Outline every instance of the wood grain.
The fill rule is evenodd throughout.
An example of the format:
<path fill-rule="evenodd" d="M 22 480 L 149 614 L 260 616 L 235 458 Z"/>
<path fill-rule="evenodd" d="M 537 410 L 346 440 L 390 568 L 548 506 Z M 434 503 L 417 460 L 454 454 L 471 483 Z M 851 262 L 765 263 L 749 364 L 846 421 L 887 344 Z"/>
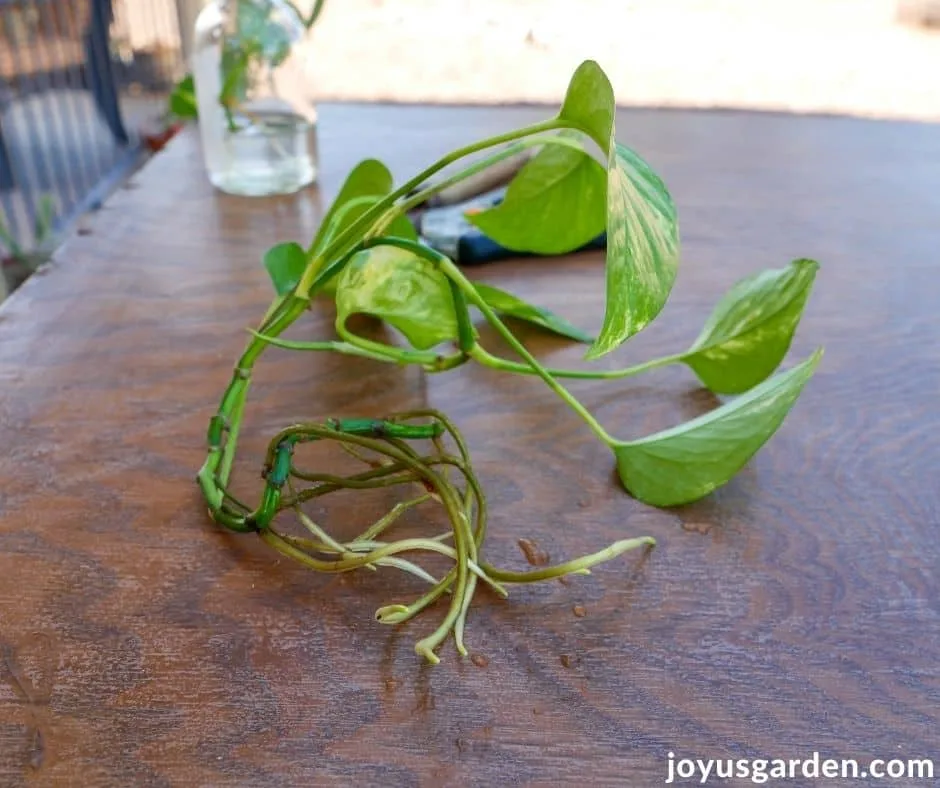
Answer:
<path fill-rule="evenodd" d="M 467 629 L 475 659 L 459 660 L 448 643 L 440 667 L 424 667 L 411 650 L 434 616 L 391 630 L 372 621 L 375 607 L 414 596 L 420 585 L 392 571 L 326 578 L 285 563 L 253 537 L 231 536 L 209 522 L 193 478 L 203 458 L 204 431 L 250 326 L 262 316 L 270 297 L 259 254 L 277 240 L 309 238 L 347 169 L 362 156 L 379 156 L 402 178 L 454 146 L 546 116 L 547 110 L 325 106 L 321 113 L 322 186 L 290 199 L 242 200 L 213 193 L 203 179 L 194 134 L 181 135 L 100 212 L 92 234 L 74 239 L 0 310 L 0 784 L 5 786 L 580 785 L 650 785 L 666 779 L 666 753 L 684 757 L 932 757 L 939 765 L 940 497 L 940 321 L 936 250 L 940 248 L 940 134 L 935 126 L 748 114 L 630 111 L 617 120 L 621 135 L 660 169 L 676 197 L 683 225 L 684 256 L 676 291 L 660 320 L 604 364 L 620 365 L 680 349 L 694 337 L 712 305 L 737 278 L 802 255 L 823 265 L 791 358 L 827 347 L 823 364 L 781 431 L 732 483 L 698 504 L 663 512 L 639 505 L 615 484 L 611 456 L 540 382 L 469 367 L 435 377 L 355 359 L 270 351 L 260 363 L 237 471 L 240 488 L 255 496 L 265 441 L 291 420 L 374 414 L 428 404 L 449 411 L 466 433 L 493 509 L 488 554 L 503 564 L 525 568 L 521 537 L 560 561 L 626 536 L 652 534 L 660 543 L 645 559 L 634 554 L 572 581 L 515 589 L 508 601 L 479 593 Z M 580 383 L 572 387 L 616 435 L 636 437 L 714 406 L 689 371 L 677 367 L 630 382 Z M 507 262 L 471 272 L 596 329 L 602 315 L 602 261 L 585 257 Z M 348 499 L 326 513 L 329 526 L 346 533 L 371 513 L 372 500 Z M 530 346 L 554 364 L 577 363 L 582 350 L 520 328 Z M 319 304 L 291 336 L 314 338 L 330 331 L 330 308 Z"/>

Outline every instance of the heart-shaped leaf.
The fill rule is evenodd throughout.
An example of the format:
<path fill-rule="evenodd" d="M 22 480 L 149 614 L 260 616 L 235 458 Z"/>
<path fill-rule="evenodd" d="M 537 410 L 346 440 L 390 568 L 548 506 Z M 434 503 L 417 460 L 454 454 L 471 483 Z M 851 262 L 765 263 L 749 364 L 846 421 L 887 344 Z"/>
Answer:
<path fill-rule="evenodd" d="M 390 246 L 377 246 L 355 254 L 338 277 L 336 292 L 337 326 L 340 330 L 350 315 L 357 313 L 369 314 L 390 324 L 402 333 L 413 347 L 419 350 L 427 350 L 441 343 L 458 338 L 458 329 L 453 299 L 448 279 L 430 264 L 410 251 Z"/>
<path fill-rule="evenodd" d="M 788 351 L 814 282 L 819 263 L 806 259 L 797 259 L 784 268 L 766 270 L 738 282 L 720 301 L 706 323 L 700 335 L 682 358 L 710 390 L 717 393 L 734 394 L 746 391 L 773 373 Z"/>
<path fill-rule="evenodd" d="M 414 225 L 408 217 L 403 214 L 398 214 L 386 229 L 383 235 L 396 237 L 414 241 L 419 240 L 419 235 Z"/>
<path fill-rule="evenodd" d="M 611 137 L 607 187 L 607 229 L 606 306 L 604 322 L 600 334 L 586 355 L 586 359 L 595 359 L 609 352 L 650 323 L 659 313 L 665 304 L 674 282 L 678 266 L 679 242 L 676 212 L 671 196 L 662 181 L 636 153 L 616 141 Z"/>
<path fill-rule="evenodd" d="M 381 196 L 363 197 L 346 203 L 345 207 L 338 212 L 334 221 L 335 227 L 328 238 L 334 238 L 357 220 L 368 210 L 381 200 Z M 413 224 L 407 216 L 400 214 L 390 224 L 383 235 L 404 238 L 408 240 L 418 241 L 418 234 Z M 337 277 L 335 276 L 323 284 L 320 292 L 328 296 L 335 292 Z"/>
<path fill-rule="evenodd" d="M 609 153 L 609 147 L 614 131 L 615 100 L 612 87 L 605 73 L 595 61 L 588 60 L 583 62 L 576 70 L 571 79 L 558 117 L 568 122 L 590 136 L 605 153 Z"/>
<path fill-rule="evenodd" d="M 366 196 L 347 202 L 345 206 L 339 210 L 334 220 L 334 227 L 328 236 L 335 239 L 338 234 L 358 220 L 364 213 L 370 209 L 384 197 L 381 196 Z M 409 218 L 402 214 L 398 214 L 386 229 L 383 235 L 404 238 L 410 240 L 418 240 L 418 233 Z"/>
<path fill-rule="evenodd" d="M 606 275 L 606 310 L 601 332 L 586 355 L 586 359 L 595 359 L 609 352 L 641 330 L 659 314 L 667 299 L 676 275 L 679 245 L 675 206 L 663 182 L 634 151 L 616 143 L 615 102 L 609 80 L 595 61 L 584 61 L 573 76 L 558 117 L 589 135 L 607 155 L 608 165 L 606 209 L 607 254 Z"/>
<path fill-rule="evenodd" d="M 359 163 L 349 174 L 323 219 L 310 249 L 314 257 L 323 251 L 329 242 L 354 223 L 378 202 L 393 191 L 393 178 L 387 167 L 380 160 L 368 159 Z M 384 234 L 414 240 L 418 240 L 418 232 L 406 215 L 397 215 Z M 319 291 L 328 296 L 335 292 L 337 278 L 333 277 Z M 331 261 L 320 260 L 320 268 Z"/>
<path fill-rule="evenodd" d="M 468 220 L 494 241 L 510 250 L 545 255 L 565 254 L 579 248 L 602 233 L 605 225 L 606 183 L 604 170 L 598 162 L 584 151 L 556 145 L 547 145 L 513 178 L 501 203 L 487 210 L 466 216 Z M 568 132 L 564 136 L 575 136 L 577 132 Z"/>
<path fill-rule="evenodd" d="M 374 196 L 380 199 L 393 191 L 393 177 L 387 167 L 378 159 L 367 159 L 360 162 L 351 170 L 320 224 L 318 231 L 311 246 L 311 251 L 315 254 L 321 250 L 323 240 L 331 226 L 338 211 L 349 202 L 363 197 Z M 349 223 L 361 215 L 361 211 L 357 216 L 353 217 Z"/>
<path fill-rule="evenodd" d="M 294 242 L 279 243 L 272 247 L 265 253 L 263 261 L 278 295 L 282 296 L 288 294 L 296 287 L 304 272 L 308 262 L 307 257 L 302 247 Z"/>
<path fill-rule="evenodd" d="M 474 283 L 475 288 L 486 304 L 499 314 L 532 323 L 559 335 L 580 342 L 589 343 L 593 341 L 592 337 L 560 316 L 547 309 L 533 305 L 508 292 L 484 283 Z"/>
<path fill-rule="evenodd" d="M 701 498 L 727 482 L 741 469 L 778 428 L 812 375 L 822 356 L 821 348 L 799 365 L 764 381 L 743 395 L 696 419 L 636 441 L 616 443 L 612 446 L 620 478 L 633 497 L 651 505 L 663 507 L 684 504 Z"/>

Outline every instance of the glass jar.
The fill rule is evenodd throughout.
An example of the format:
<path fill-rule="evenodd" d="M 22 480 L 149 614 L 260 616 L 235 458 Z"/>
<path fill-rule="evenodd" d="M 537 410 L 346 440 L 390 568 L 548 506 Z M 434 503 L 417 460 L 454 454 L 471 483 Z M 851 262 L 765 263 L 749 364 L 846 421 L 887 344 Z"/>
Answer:
<path fill-rule="evenodd" d="M 210 0 L 197 17 L 193 42 L 193 76 L 203 153 L 209 179 L 218 189 L 231 194 L 259 196 L 293 193 L 315 181 L 317 172 L 316 107 L 310 91 L 308 29 L 294 4 L 279 0 Z"/>

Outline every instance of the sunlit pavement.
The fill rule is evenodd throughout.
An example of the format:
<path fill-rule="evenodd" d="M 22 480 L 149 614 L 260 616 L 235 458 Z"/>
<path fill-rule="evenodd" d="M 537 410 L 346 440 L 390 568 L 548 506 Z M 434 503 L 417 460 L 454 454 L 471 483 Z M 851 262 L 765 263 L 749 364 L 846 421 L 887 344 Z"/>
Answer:
<path fill-rule="evenodd" d="M 622 104 L 749 108 L 919 119 L 940 119 L 940 31 L 928 32 L 899 22 L 900 0 L 577 0 L 343 0 L 329 4 L 313 35 L 311 72 L 322 100 L 376 100 L 486 103 L 491 102 L 557 102 L 575 65 L 585 58 L 597 59 L 610 76 Z"/>

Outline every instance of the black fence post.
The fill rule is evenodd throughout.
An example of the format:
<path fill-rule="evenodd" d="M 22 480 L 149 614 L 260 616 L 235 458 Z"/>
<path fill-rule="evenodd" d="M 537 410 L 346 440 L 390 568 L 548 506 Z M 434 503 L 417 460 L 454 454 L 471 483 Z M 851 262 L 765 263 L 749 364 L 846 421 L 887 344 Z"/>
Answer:
<path fill-rule="evenodd" d="M 86 77 L 97 107 L 115 139 L 121 145 L 129 144 L 129 137 L 124 125 L 118 100 L 118 91 L 109 49 L 109 30 L 114 17 L 112 0 L 92 0 L 88 29 L 83 37 L 86 56 Z"/>

